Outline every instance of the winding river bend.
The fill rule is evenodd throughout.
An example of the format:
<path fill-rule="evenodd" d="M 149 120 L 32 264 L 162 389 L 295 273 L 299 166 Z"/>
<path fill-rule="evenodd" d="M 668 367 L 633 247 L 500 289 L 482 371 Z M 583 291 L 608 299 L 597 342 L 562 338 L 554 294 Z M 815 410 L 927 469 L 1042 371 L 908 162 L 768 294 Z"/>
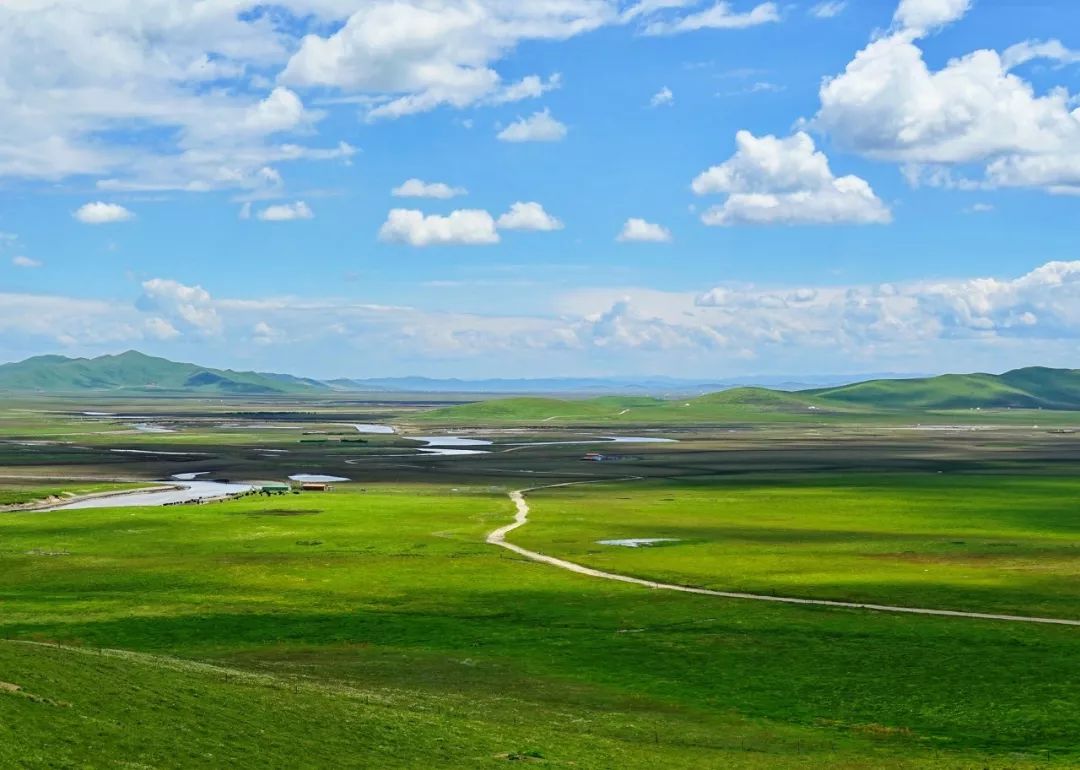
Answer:
<path fill-rule="evenodd" d="M 149 507 L 214 499 L 250 492 L 254 487 L 249 484 L 191 480 L 167 485 L 157 490 L 114 494 L 80 500 L 43 509 L 52 511 L 103 508 L 128 507 Z"/>

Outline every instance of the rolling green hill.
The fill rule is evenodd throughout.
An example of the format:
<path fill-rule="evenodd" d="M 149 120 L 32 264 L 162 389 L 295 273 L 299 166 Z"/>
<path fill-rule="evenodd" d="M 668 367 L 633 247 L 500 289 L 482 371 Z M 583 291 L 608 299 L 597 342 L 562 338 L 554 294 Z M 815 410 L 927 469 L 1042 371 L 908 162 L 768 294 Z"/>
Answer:
<path fill-rule="evenodd" d="M 207 368 L 145 355 L 135 350 L 118 355 L 108 355 L 90 359 L 51 355 L 34 357 L 21 362 L 0 365 L 0 390 L 17 392 L 70 393 L 85 391 L 181 392 L 248 395 L 296 394 L 317 393 L 327 388 L 317 382 L 284 375 L 272 375 Z"/>
<path fill-rule="evenodd" d="M 422 422 L 454 424 L 512 423 L 521 424 L 613 424 L 766 421 L 783 422 L 819 417 L 940 411 L 964 409 L 1036 409 L 1080 411 L 1080 370 L 1025 368 L 998 375 L 985 374 L 949 375 L 917 379 L 876 380 L 831 388 L 791 392 L 748 387 L 736 388 L 689 399 L 667 400 L 633 397 L 611 397 L 576 400 L 545 398 L 506 398 L 433 410 L 420 416 Z"/>
<path fill-rule="evenodd" d="M 878 409 L 933 410 L 938 409 L 1011 408 L 1071 410 L 1080 409 L 1080 370 L 1070 370 L 1033 367 L 1011 371 L 1001 375 L 981 374 L 956 375 L 952 374 L 929 378 L 901 380 L 877 380 L 838 387 L 803 392 L 827 402 L 870 406 Z"/>

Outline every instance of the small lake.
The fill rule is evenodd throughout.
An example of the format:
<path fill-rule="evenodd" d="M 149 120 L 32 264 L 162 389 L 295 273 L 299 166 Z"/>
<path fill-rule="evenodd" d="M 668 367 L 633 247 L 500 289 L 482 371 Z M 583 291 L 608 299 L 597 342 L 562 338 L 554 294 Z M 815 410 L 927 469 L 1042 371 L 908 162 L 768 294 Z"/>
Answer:
<path fill-rule="evenodd" d="M 173 433 L 177 431 L 158 425 L 140 423 L 133 426 L 135 430 L 146 433 Z"/>
<path fill-rule="evenodd" d="M 392 426 L 377 424 L 354 424 L 355 429 L 360 433 L 365 434 L 391 435 L 396 433 L 396 431 Z"/>
<path fill-rule="evenodd" d="M 449 436 L 419 436 L 415 437 L 408 437 L 408 440 L 425 442 L 425 446 L 417 450 L 427 455 L 442 456 L 459 456 L 487 454 L 488 450 L 475 449 L 474 447 L 483 447 L 492 446 L 493 442 L 488 440 Z"/>
<path fill-rule="evenodd" d="M 301 482 L 316 483 L 348 482 L 352 480 L 347 478 L 329 475 L 311 474 L 296 474 L 289 476 L 290 480 Z"/>
<path fill-rule="evenodd" d="M 590 445 L 615 443 L 622 444 L 671 443 L 678 443 L 678 440 L 658 437 L 624 436 L 598 436 L 593 438 L 555 441 L 527 442 L 510 443 L 508 446 L 522 447 L 572 445 Z"/>
<path fill-rule="evenodd" d="M 617 539 L 596 541 L 602 545 L 617 546 L 633 548 L 646 547 L 659 543 L 672 542 L 679 542 L 679 539 L 673 538 L 633 538 L 629 539 Z"/>

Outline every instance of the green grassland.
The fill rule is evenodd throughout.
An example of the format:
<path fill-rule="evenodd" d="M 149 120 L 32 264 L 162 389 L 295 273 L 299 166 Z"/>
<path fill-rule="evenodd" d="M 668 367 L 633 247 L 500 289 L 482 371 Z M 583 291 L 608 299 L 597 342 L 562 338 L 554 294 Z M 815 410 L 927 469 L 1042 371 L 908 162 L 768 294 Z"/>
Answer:
<path fill-rule="evenodd" d="M 50 766 L 93 764 L 102 757 L 154 766 L 211 765 L 213 756 L 234 766 L 424 766 L 474 767 L 507 762 L 506 754 L 538 753 L 549 766 L 598 767 L 907 767 L 1031 767 L 1080 761 L 1074 730 L 1080 637 L 1072 630 L 773 606 L 673 595 L 593 580 L 518 560 L 483 543 L 483 534 L 511 516 L 503 488 L 411 484 L 342 488 L 335 493 L 154 509 L 107 509 L 0 516 L 0 636 L 176 657 L 270 677 L 260 682 L 214 670 L 186 671 L 174 663 L 0 644 L 0 677 L 36 697 L 0 692 L 1 753 Z"/>
<path fill-rule="evenodd" d="M 851 601 L 1080 619 L 1080 518 L 1077 514 L 1080 480 L 1073 476 L 964 475 L 935 473 L 827 475 L 823 474 L 638 482 L 543 489 L 531 493 L 532 522 L 514 538 L 522 546 L 605 570 L 663 581 L 726 590 Z M 598 540 L 667 537 L 675 541 L 637 548 L 598 545 Z"/>
<path fill-rule="evenodd" d="M 877 407 L 869 394 L 864 402 L 858 391 L 832 396 L 780 392 L 754 388 L 739 388 L 687 399 L 667 400 L 634 397 L 607 397 L 575 400 L 533 397 L 510 397 L 420 411 L 404 416 L 401 421 L 408 425 L 458 427 L 511 426 L 548 428 L 573 426 L 602 428 L 645 426 L 804 425 L 849 426 L 853 424 L 880 425 L 1012 425 L 1074 428 L 1080 424 L 1080 411 L 995 407 L 956 408 L 946 405 L 932 408 L 928 397 L 927 405 L 900 403 L 893 407 Z M 873 393 L 877 385 L 869 383 L 864 386 Z M 886 382 L 882 387 L 889 389 L 893 386 Z"/>
<path fill-rule="evenodd" d="M 912 422 L 864 420 L 861 406 L 834 420 L 757 420 L 745 425 L 642 421 L 645 433 L 678 438 L 680 443 L 622 446 L 623 462 L 582 463 L 582 452 L 608 445 L 545 445 L 608 434 L 545 420 L 543 405 L 529 416 L 541 426 L 519 431 L 497 417 L 467 434 L 494 439 L 490 455 L 424 457 L 402 436 L 364 436 L 366 444 L 340 444 L 351 422 L 390 422 L 412 432 L 438 432 L 416 418 L 431 404 L 370 404 L 317 400 L 156 399 L 107 401 L 27 399 L 0 409 L 0 459 L 6 486 L 46 489 L 144 482 L 188 470 L 234 479 L 280 479 L 299 471 L 348 476 L 332 493 L 253 497 L 205 505 L 0 514 L 0 746 L 0 767 L 498 767 L 509 763 L 566 768 L 1070 768 L 1080 763 L 1080 635 L 1074 629 L 766 604 L 662 592 L 580 576 L 530 562 L 483 542 L 487 533 L 512 519 L 508 490 L 556 482 L 606 478 L 608 483 L 532 492 L 533 521 L 510 537 L 514 542 L 612 570 L 699 585 L 821 597 L 1077 617 L 1077 435 L 1032 428 L 1029 417 L 973 430 L 917 430 Z M 700 410 L 791 409 L 785 398 L 735 391 Z M 598 538 L 678 536 L 679 544 L 638 550 L 596 546 Z M 647 399 L 596 399 L 603 411 L 689 409 Z M 82 411 L 139 415 L 176 433 L 135 433 L 128 421 Z M 133 448 L 183 455 L 116 453 Z"/>

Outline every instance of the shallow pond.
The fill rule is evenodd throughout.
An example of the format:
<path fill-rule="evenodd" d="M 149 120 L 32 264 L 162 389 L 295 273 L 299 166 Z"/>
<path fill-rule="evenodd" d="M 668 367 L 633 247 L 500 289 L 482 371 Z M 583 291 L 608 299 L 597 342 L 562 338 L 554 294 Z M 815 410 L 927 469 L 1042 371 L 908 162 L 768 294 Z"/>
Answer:
<path fill-rule="evenodd" d="M 596 541 L 602 545 L 618 546 L 631 548 L 646 547 L 659 543 L 670 542 L 680 542 L 675 538 L 632 538 L 630 539 L 617 539 Z"/>
<path fill-rule="evenodd" d="M 365 434 L 378 434 L 382 435 L 395 434 L 396 430 L 392 426 L 377 424 L 354 424 L 355 429 L 360 433 Z"/>

